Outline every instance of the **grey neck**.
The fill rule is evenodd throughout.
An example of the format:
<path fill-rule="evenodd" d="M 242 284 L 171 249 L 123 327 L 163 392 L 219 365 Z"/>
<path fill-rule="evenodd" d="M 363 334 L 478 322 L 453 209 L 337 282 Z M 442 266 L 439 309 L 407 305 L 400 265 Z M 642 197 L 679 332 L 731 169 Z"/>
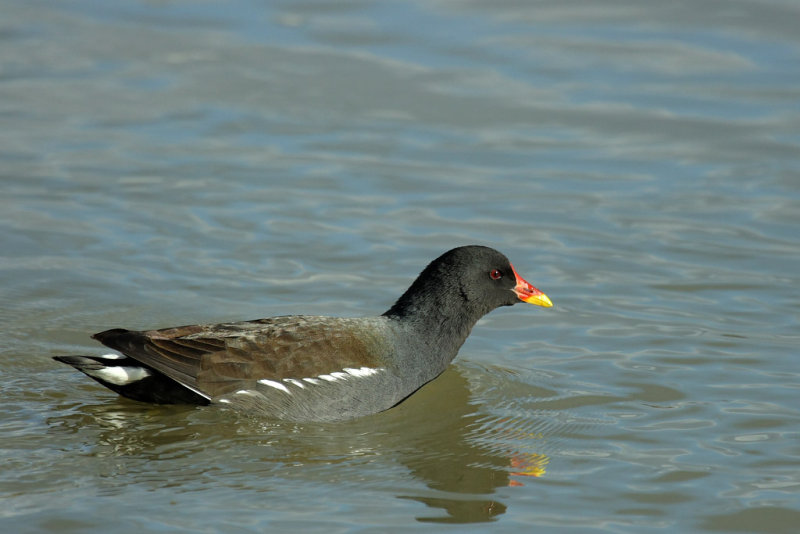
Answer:
<path fill-rule="evenodd" d="M 445 292 L 432 293 L 425 297 L 425 293 L 416 292 L 413 296 L 406 294 L 389 310 L 384 314 L 401 334 L 403 346 L 398 349 L 405 354 L 400 360 L 401 364 L 412 368 L 404 371 L 411 372 L 423 383 L 434 378 L 444 371 L 465 341 L 474 325 L 483 314 L 481 310 L 475 310 L 459 293 Z"/>

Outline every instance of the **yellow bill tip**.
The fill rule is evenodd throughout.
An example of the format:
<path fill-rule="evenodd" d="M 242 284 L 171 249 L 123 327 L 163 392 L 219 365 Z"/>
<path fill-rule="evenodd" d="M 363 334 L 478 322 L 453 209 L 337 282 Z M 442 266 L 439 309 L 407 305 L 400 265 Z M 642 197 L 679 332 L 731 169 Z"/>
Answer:
<path fill-rule="evenodd" d="M 539 294 L 534 294 L 521 299 L 523 302 L 548 308 L 553 306 L 552 302 L 546 294 L 540 292 Z"/>

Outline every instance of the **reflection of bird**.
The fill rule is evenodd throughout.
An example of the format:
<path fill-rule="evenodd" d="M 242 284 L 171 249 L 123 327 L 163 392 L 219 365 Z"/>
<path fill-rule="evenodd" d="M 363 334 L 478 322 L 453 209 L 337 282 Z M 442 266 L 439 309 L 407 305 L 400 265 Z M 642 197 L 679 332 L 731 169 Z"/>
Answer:
<path fill-rule="evenodd" d="M 521 453 L 511 457 L 511 466 L 514 470 L 511 474 L 515 476 L 528 476 L 539 477 L 545 474 L 546 465 L 549 463 L 549 457 L 543 454 L 535 453 Z M 512 480 L 509 483 L 510 486 L 518 486 L 523 485 L 520 481 Z"/>
<path fill-rule="evenodd" d="M 536 425 L 535 421 L 488 416 L 474 397 L 467 377 L 471 376 L 480 381 L 488 378 L 484 370 L 475 375 L 468 366 L 455 364 L 442 374 L 435 387 L 425 387 L 382 420 L 397 427 L 381 444 L 386 448 L 401 451 L 397 459 L 428 487 L 418 494 L 408 491 L 399 497 L 420 502 L 431 508 L 444 510 L 447 515 L 432 514 L 418 518 L 424 522 L 451 523 L 468 523 L 489 521 L 506 511 L 506 505 L 493 495 L 500 488 L 523 485 L 515 477 L 522 475 L 543 475 L 548 456 L 531 451 L 543 445 L 542 433 L 530 431 Z M 535 469 L 534 462 L 538 462 L 541 471 Z M 442 493 L 431 493 L 431 489 Z"/>
<path fill-rule="evenodd" d="M 80 462 L 99 457 L 125 457 L 91 467 L 113 476 L 122 468 L 129 476 L 116 479 L 115 484 L 126 484 L 134 479 L 172 489 L 192 485 L 209 474 L 209 457 L 214 457 L 211 480 L 218 477 L 242 476 L 245 483 L 260 487 L 271 485 L 264 473 L 302 478 L 314 482 L 331 478 L 343 479 L 367 486 L 385 487 L 386 471 L 402 465 L 408 474 L 399 478 L 394 496 L 423 504 L 416 513 L 420 522 L 469 523 L 492 521 L 507 510 L 502 488 L 520 485 L 527 477 L 519 477 L 527 459 L 546 460 L 546 455 L 535 452 L 547 446 L 544 435 L 536 429 L 547 423 L 538 419 L 535 409 L 517 416 L 489 415 L 497 406 L 496 389 L 509 385 L 507 377 L 471 363 L 451 365 L 434 383 L 424 387 L 395 409 L 379 415 L 335 423 L 298 423 L 269 421 L 223 411 L 196 410 L 176 405 L 148 405 L 148 409 L 127 401 L 75 405 L 66 401 L 47 422 L 65 432 L 88 432 L 94 443 L 90 454 L 81 456 Z M 158 464 L 169 476 L 152 478 L 152 460 L 171 459 Z M 373 466 L 364 470 L 365 462 Z"/>
<path fill-rule="evenodd" d="M 333 421 L 375 413 L 394 406 L 441 373 L 452 360 L 478 320 L 492 309 L 522 301 L 546 307 L 553 306 L 547 296 L 520 277 L 504 255 L 488 247 L 470 246 L 452 249 L 429 264 L 395 304 L 380 317 L 346 318 L 307 316 L 288 316 L 234 323 L 189 326 L 149 331 L 108 330 L 92 336 L 123 355 L 87 356 L 56 356 L 117 393 L 136 400 L 161 403 L 224 403 L 266 416 L 301 421 Z"/>

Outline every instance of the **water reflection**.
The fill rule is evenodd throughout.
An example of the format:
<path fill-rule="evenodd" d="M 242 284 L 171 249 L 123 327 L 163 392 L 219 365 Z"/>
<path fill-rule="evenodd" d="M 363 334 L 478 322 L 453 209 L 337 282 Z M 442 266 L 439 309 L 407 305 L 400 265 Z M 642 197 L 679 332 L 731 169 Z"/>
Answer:
<path fill-rule="evenodd" d="M 395 492 L 397 498 L 414 500 L 447 515 L 427 514 L 417 517 L 421 522 L 466 523 L 490 521 L 507 511 L 507 505 L 494 497 L 499 488 L 517 486 L 544 474 L 548 456 L 530 451 L 542 438 L 538 433 L 513 429 L 530 427 L 533 423 L 486 416 L 472 397 L 467 379 L 458 367 L 451 367 L 444 375 L 392 411 L 340 424 L 305 424 L 268 422 L 221 409 L 146 405 L 112 397 L 107 402 L 67 408 L 63 414 L 47 420 L 52 433 L 93 433 L 85 437 L 87 456 L 100 461 L 91 468 L 110 481 L 103 491 L 113 494 L 115 485 L 135 483 L 186 491 L 212 488 L 216 485 L 261 490 L 254 481 L 282 477 L 308 482 L 347 478 L 359 486 L 380 484 L 378 480 L 364 480 L 364 461 L 378 467 L 384 461 L 384 469 L 370 469 L 371 477 L 402 464 L 410 474 L 408 485 Z M 426 489 L 420 492 L 413 482 L 422 482 Z"/>
<path fill-rule="evenodd" d="M 444 493 L 440 494 L 399 495 L 423 503 L 430 507 L 444 510 L 448 516 L 418 517 L 419 522 L 465 523 L 489 521 L 506 512 L 507 506 L 492 496 L 498 488 L 522 484 L 516 478 L 527 475 L 541 476 L 548 460 L 547 456 L 520 452 L 508 447 L 509 432 L 505 429 L 504 420 L 487 420 L 472 401 L 467 380 L 457 367 L 451 367 L 435 384 L 425 388 L 396 410 L 391 416 L 404 420 L 404 439 L 415 446 L 398 459 L 408 467 L 415 478 L 424 482 L 430 488 Z"/>

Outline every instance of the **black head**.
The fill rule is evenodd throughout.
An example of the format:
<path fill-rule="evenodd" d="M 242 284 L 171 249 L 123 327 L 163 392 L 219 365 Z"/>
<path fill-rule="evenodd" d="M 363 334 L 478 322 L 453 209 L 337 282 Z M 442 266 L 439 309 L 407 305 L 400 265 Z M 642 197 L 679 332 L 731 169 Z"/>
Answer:
<path fill-rule="evenodd" d="M 505 255 L 489 247 L 473 245 L 453 249 L 443 254 L 428 265 L 406 292 L 385 315 L 403 316 L 413 312 L 445 316 L 457 314 L 475 321 L 497 307 L 512 305 L 521 301 L 546 306 L 552 305 L 546 296 L 519 276 Z"/>

